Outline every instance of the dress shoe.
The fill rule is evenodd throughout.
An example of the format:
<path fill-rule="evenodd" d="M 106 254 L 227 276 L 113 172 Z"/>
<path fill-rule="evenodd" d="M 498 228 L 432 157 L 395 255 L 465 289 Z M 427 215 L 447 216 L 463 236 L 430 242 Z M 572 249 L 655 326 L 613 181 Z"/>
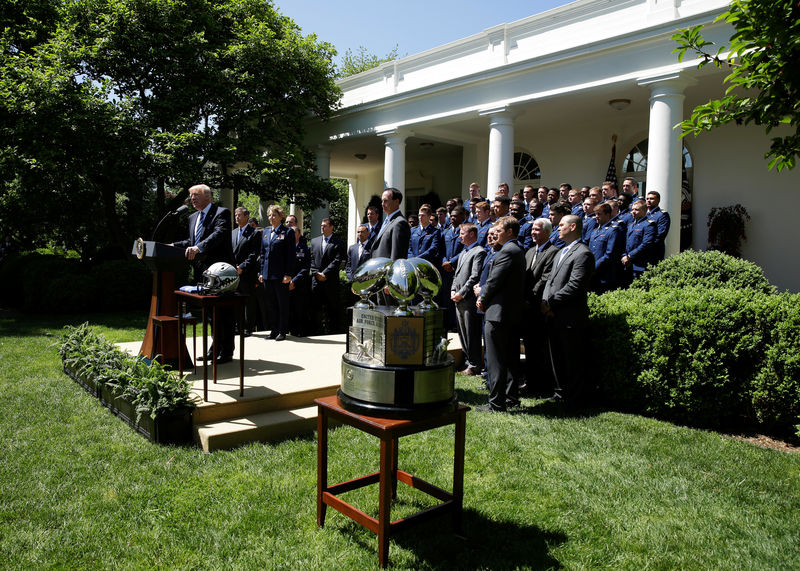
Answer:
<path fill-rule="evenodd" d="M 212 353 L 207 353 L 209 354 L 199 356 L 198 359 L 198 360 L 205 361 L 211 361 L 215 358 L 214 357 Z"/>
<path fill-rule="evenodd" d="M 286 339 L 286 335 L 282 333 L 278 335 L 275 338 L 276 341 L 282 341 Z"/>
<path fill-rule="evenodd" d="M 232 355 L 228 355 L 224 356 L 221 356 L 217 358 L 216 362 L 218 365 L 228 363 L 232 361 Z"/>
<path fill-rule="evenodd" d="M 271 332 L 269 336 L 269 339 L 276 339 L 278 337 L 278 333 L 276 332 Z"/>

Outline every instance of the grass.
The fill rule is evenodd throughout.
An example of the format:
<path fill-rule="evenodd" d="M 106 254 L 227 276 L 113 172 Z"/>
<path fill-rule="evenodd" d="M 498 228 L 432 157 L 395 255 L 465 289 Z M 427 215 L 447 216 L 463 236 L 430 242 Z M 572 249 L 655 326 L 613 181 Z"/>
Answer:
<path fill-rule="evenodd" d="M 63 373 L 53 345 L 65 320 L 0 314 L 0 559 L 6 568 L 370 569 L 377 565 L 375 536 L 331 509 L 324 529 L 315 526 L 316 444 L 312 436 L 205 455 L 197 449 L 153 445 L 110 414 Z M 447 520 L 435 520 L 393 538 L 389 565 L 398 569 L 610 568 L 615 569 L 800 569 L 800 455 L 762 449 L 711 432 L 688 429 L 651 419 L 602 410 L 579 416 L 566 416 L 542 403 L 527 401 L 528 413 L 508 415 L 468 412 L 465 485 L 465 539 L 450 534 Z M 400 449 L 401 467 L 449 490 L 451 474 L 452 426 L 402 439 Z M 377 470 L 378 441 L 347 426 L 331 432 L 329 481 L 341 481 Z M 112 341 L 126 341 L 142 337 L 142 315 L 95 315 L 88 318 Z M 410 514 L 431 502 L 426 496 L 401 484 L 392 517 Z M 372 487 L 347 493 L 346 498 L 374 515 L 377 511 L 377 489 Z M 473 379 L 457 376 L 460 399 L 472 406 L 486 401 Z"/>

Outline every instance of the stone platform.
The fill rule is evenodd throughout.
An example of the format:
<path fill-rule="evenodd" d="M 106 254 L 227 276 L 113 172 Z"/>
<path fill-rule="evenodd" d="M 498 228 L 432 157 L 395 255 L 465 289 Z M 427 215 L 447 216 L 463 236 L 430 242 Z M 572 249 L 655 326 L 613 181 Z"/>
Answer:
<path fill-rule="evenodd" d="M 270 340 L 267 333 L 257 333 L 245 339 L 244 396 L 239 396 L 239 363 L 237 359 L 218 367 L 218 383 L 213 384 L 209 365 L 208 402 L 203 402 L 202 361 L 198 361 L 197 374 L 190 369 L 188 373 L 198 405 L 193 415 L 195 441 L 206 452 L 231 448 L 255 441 L 272 441 L 312 433 L 316 426 L 317 407 L 313 404 L 313 399 L 336 394 L 341 382 L 341 358 L 345 351 L 345 334 L 301 338 L 289 336 L 283 341 Z M 450 334 L 450 351 L 459 363 L 461 354 L 457 334 Z M 140 350 L 141 341 L 118 344 L 121 348 L 135 354 Z M 190 336 L 186 343 L 191 355 L 192 341 Z M 198 356 L 202 351 L 202 341 L 198 338 Z M 234 354 L 239 355 L 238 338 Z"/>

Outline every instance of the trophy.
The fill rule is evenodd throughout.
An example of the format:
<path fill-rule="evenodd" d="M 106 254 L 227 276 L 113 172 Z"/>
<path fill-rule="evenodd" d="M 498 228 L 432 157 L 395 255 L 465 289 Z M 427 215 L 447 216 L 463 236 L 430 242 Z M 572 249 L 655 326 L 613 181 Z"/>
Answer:
<path fill-rule="evenodd" d="M 441 276 L 435 266 L 427 260 L 420 258 L 412 258 L 408 260 L 414 267 L 418 278 L 419 284 L 418 292 L 424 300 L 417 305 L 421 312 L 425 312 L 434 309 L 438 309 L 438 306 L 433 299 L 438 293 L 441 287 L 442 281 Z"/>
<path fill-rule="evenodd" d="M 390 258 L 373 258 L 368 260 L 358 267 L 353 277 L 351 289 L 354 294 L 359 296 L 360 300 L 356 303 L 354 307 L 364 309 L 374 309 L 375 305 L 369 300 L 369 296 L 380 290 L 383 285 L 387 268 L 387 265 L 391 263 Z"/>

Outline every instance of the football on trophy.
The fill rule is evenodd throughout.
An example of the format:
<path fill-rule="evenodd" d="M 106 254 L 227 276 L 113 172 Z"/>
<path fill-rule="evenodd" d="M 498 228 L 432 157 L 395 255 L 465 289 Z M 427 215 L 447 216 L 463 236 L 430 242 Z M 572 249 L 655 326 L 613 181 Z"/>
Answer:
<path fill-rule="evenodd" d="M 368 260 L 358 267 L 353 277 L 351 289 L 354 294 L 360 296 L 361 300 L 357 303 L 356 307 L 372 307 L 372 303 L 366 298 L 380 290 L 383 285 L 389 263 L 391 265 L 391 259 L 381 257 Z"/>
<path fill-rule="evenodd" d="M 411 258 L 407 260 L 413 264 L 419 281 L 418 293 L 424 297 L 435 297 L 439 291 L 442 285 L 442 279 L 440 274 L 436 267 L 430 262 L 422 258 Z"/>
<path fill-rule="evenodd" d="M 419 281 L 413 264 L 406 259 L 397 259 L 388 268 L 386 275 L 386 284 L 392 297 L 398 301 L 401 309 L 407 310 L 407 306 L 413 299 L 417 292 Z"/>

